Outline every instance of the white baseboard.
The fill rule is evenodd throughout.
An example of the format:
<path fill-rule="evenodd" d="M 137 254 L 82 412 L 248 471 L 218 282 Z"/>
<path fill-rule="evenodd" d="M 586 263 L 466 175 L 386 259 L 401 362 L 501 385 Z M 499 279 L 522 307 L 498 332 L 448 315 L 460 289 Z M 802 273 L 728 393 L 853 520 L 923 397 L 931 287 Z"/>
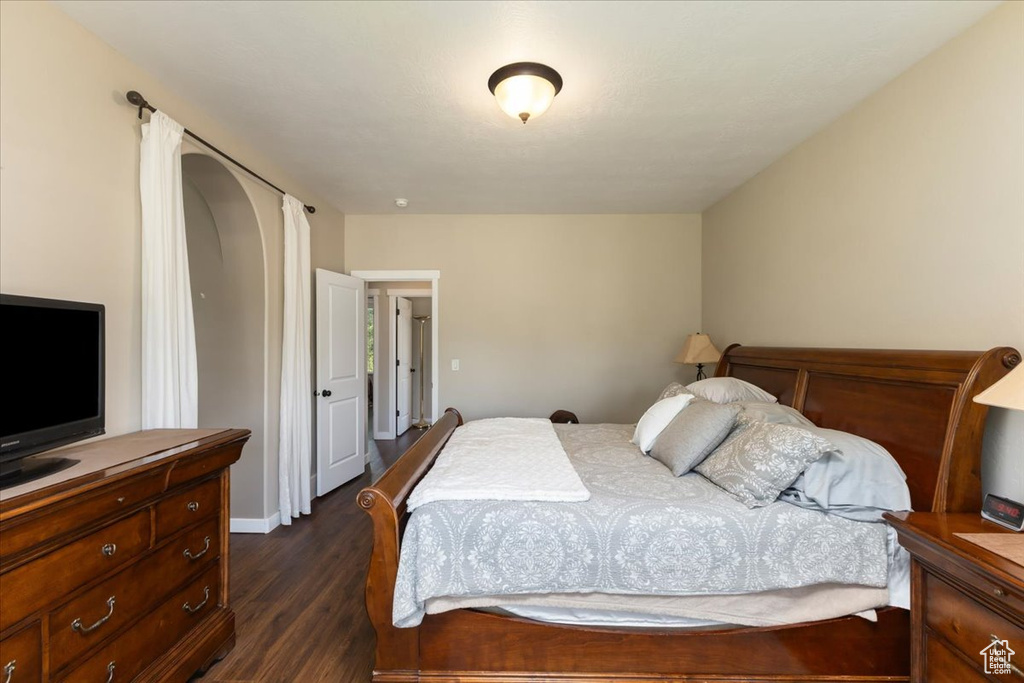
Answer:
<path fill-rule="evenodd" d="M 257 533 L 264 534 L 268 533 L 280 525 L 280 512 L 276 512 L 271 517 L 265 518 L 230 518 L 230 533 Z"/>

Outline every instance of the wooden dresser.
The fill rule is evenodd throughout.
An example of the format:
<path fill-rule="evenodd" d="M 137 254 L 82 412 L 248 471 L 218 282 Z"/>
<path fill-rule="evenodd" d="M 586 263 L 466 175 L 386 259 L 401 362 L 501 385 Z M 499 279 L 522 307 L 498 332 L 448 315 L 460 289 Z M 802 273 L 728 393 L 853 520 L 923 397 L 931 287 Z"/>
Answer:
<path fill-rule="evenodd" d="M 991 681 L 1024 681 L 1024 535 L 1015 533 L 982 519 L 979 513 L 946 514 L 930 513 L 888 513 L 887 517 L 899 534 L 900 542 L 911 554 L 912 626 L 911 680 L 916 683 L 967 683 Z M 986 652 L 1002 657 L 1007 647 L 1014 652 L 1007 667 L 994 667 L 986 674 Z M 994 541 L 993 551 L 956 534 L 984 534 L 986 543 Z"/>
<path fill-rule="evenodd" d="M 0 491 L 0 683 L 35 681 L 187 681 L 194 672 L 204 669 L 234 646 L 234 615 L 228 601 L 229 466 L 239 458 L 249 430 L 151 430 L 62 449 L 53 453 L 79 460 L 77 465 L 39 480 Z"/>

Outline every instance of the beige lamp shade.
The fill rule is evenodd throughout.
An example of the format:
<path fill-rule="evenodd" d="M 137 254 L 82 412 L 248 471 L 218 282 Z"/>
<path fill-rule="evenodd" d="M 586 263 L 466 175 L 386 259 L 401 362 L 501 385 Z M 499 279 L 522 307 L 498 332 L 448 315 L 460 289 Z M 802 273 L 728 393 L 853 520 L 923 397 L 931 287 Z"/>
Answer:
<path fill-rule="evenodd" d="M 721 358 L 721 353 L 713 344 L 708 335 L 700 333 L 688 335 L 681 350 L 673 361 L 682 364 L 700 364 L 717 362 Z"/>
<path fill-rule="evenodd" d="M 1019 365 L 1000 380 L 973 398 L 975 402 L 990 406 L 1024 411 L 1024 365 Z"/>

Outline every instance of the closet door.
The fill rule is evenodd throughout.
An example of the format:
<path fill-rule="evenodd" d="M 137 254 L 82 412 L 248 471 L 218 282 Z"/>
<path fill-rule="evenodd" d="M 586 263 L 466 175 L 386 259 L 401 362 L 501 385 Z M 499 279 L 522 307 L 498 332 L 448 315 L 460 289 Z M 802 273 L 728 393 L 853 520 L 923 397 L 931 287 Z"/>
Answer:
<path fill-rule="evenodd" d="M 411 420 L 412 390 L 411 371 L 412 349 L 412 305 L 409 299 L 398 296 L 396 304 L 397 315 L 396 326 L 396 394 L 397 414 L 396 437 L 401 435 L 410 428 Z"/>

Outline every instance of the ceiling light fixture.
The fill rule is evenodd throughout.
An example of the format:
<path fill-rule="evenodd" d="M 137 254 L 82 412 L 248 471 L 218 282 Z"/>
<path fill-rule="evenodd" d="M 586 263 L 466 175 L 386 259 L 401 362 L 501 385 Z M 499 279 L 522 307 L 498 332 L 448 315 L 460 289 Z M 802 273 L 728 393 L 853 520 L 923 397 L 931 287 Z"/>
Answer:
<path fill-rule="evenodd" d="M 501 109 L 511 117 L 521 119 L 524 125 L 531 117 L 539 116 L 549 108 L 554 98 L 560 91 L 563 84 L 561 76 L 552 68 L 542 64 L 529 62 L 520 62 L 501 67 L 492 74 L 488 82 L 488 87 L 496 99 Z"/>

